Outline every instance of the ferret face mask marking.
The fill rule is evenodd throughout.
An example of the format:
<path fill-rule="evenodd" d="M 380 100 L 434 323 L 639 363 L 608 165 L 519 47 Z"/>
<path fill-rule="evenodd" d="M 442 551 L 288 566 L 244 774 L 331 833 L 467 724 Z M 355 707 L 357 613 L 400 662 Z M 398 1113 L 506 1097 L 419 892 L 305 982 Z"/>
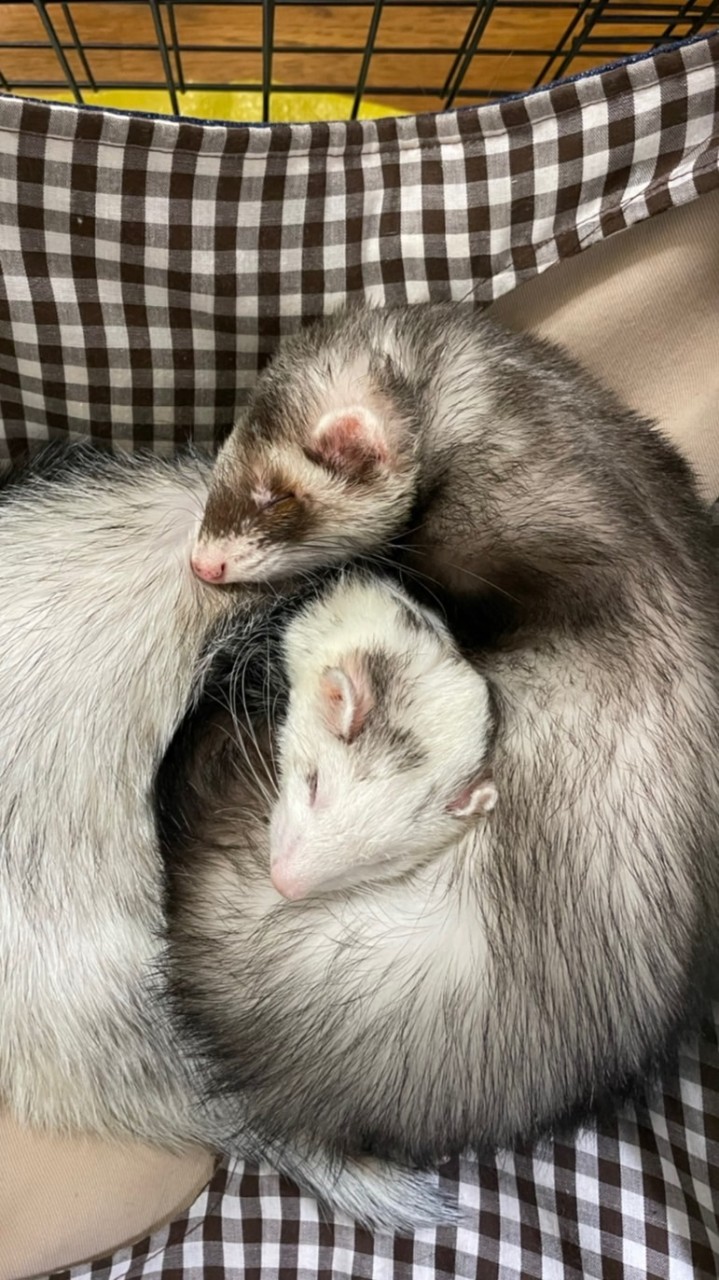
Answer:
<path fill-rule="evenodd" d="M 317 505 L 314 499 L 309 466 L 302 457 L 288 459 L 286 449 L 280 459 L 271 447 L 253 451 L 252 461 L 248 462 L 240 443 L 233 440 L 218 459 L 212 490 L 192 557 L 192 569 L 203 581 L 222 583 L 261 581 L 312 566 L 311 551 L 317 519 Z M 288 546 L 298 551 L 290 565 L 285 550 Z M 243 477 L 241 485 L 236 478 L 239 470 Z M 231 471 L 232 479 L 224 479 Z M 318 550 L 316 560 L 322 557 Z"/>
<path fill-rule="evenodd" d="M 387 384 L 387 360 L 368 357 L 350 363 L 316 352 L 313 360 L 285 371 L 280 360 L 266 371 L 243 424 L 236 427 L 218 455 L 207 505 L 192 559 L 194 572 L 205 581 L 216 583 L 247 582 L 281 578 L 343 560 L 378 546 L 402 527 L 411 509 L 414 487 L 411 427 Z"/>
<path fill-rule="evenodd" d="M 288 715 L 279 737 L 280 794 L 272 816 L 270 842 L 272 883 L 283 896 L 296 900 L 318 892 L 342 889 L 370 880 L 391 878 L 428 860 L 462 836 L 462 823 L 475 821 L 493 808 L 498 798 L 490 767 L 495 718 L 486 681 L 463 660 L 439 622 L 420 611 L 384 583 L 344 583 L 303 614 L 290 626 L 285 647 L 291 687 Z"/>

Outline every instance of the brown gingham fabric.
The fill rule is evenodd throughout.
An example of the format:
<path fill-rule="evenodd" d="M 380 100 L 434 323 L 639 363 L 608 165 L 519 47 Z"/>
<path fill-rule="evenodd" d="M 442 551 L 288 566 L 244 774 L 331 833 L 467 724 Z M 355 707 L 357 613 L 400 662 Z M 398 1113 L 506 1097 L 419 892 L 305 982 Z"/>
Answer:
<path fill-rule="evenodd" d="M 466 1159 L 450 1173 L 469 1218 L 466 1228 L 418 1231 L 412 1239 L 370 1234 L 339 1219 L 331 1226 L 319 1218 L 316 1204 L 270 1172 L 223 1162 L 211 1183 L 187 1213 L 151 1238 L 108 1259 L 58 1274 L 64 1280 L 310 1280 L 520 1280 L 709 1280 L 719 1275 L 719 1004 L 714 1024 L 682 1054 L 679 1079 L 669 1082 L 651 1109 L 627 1107 L 611 1125 L 579 1135 L 571 1145 L 558 1142 L 541 1152 L 522 1150 L 480 1163 Z"/>
<path fill-rule="evenodd" d="M 69 435 L 164 451 L 189 438 L 208 444 L 226 429 L 277 339 L 308 318 L 361 295 L 389 305 L 432 299 L 495 298 L 556 262 L 629 225 L 719 186 L 718 34 L 518 99 L 444 115 L 333 125 L 230 127 L 95 112 L 0 97 L 0 461 L 20 458 L 29 441 Z M 324 1223 L 313 1202 L 272 1173 L 225 1162 L 191 1209 L 154 1236 L 108 1259 L 61 1273 L 65 1280 L 230 1280 L 355 1280 L 513 1280 L 530 1276 L 548 1280 L 708 1280 L 719 1273 L 719 1006 L 714 1021 L 683 1054 L 679 1075 L 648 1109 L 626 1108 L 613 1124 L 566 1143 L 445 1169 L 469 1215 L 467 1225 L 402 1239 L 366 1233 L 347 1222 Z"/>
<path fill-rule="evenodd" d="M 19 458 L 28 440 L 73 434 L 130 447 L 143 445 L 165 450 L 191 436 L 206 443 L 228 426 L 276 340 L 303 320 L 363 295 L 385 304 L 470 297 L 486 303 L 561 259 L 641 219 L 693 199 L 719 182 L 717 115 L 719 34 L 541 91 L 478 109 L 380 121 L 286 126 L 224 126 L 127 115 L 0 97 L 0 461 Z"/>

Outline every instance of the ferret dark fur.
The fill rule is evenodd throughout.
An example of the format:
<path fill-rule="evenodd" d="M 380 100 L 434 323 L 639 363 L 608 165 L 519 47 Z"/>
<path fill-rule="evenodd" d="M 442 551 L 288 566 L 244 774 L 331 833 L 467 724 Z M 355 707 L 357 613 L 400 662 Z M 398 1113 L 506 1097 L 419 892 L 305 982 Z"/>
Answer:
<path fill-rule="evenodd" d="M 215 772 L 203 777 L 202 751 L 194 763 L 199 802 L 189 806 L 176 920 L 176 981 L 192 1018 L 224 1062 L 224 1087 L 246 1087 L 267 1123 L 290 1123 L 300 1116 L 339 1151 L 369 1148 L 425 1162 L 469 1144 L 482 1148 L 533 1136 L 623 1095 L 660 1063 L 691 1021 L 712 976 L 719 905 L 719 620 L 716 572 L 709 523 L 685 463 L 653 426 L 625 408 L 555 347 L 504 332 L 468 309 L 429 305 L 389 313 L 360 309 L 323 322 L 285 344 L 259 382 L 247 414 L 219 454 L 195 559 L 196 570 L 213 582 L 281 578 L 379 550 L 393 536 L 396 553 L 447 606 L 466 655 L 495 689 L 501 724 L 493 765 L 499 799 L 477 845 L 437 854 L 435 882 L 403 872 L 395 882 L 285 905 L 270 896 L 263 808 L 234 757 L 221 763 L 206 739 Z M 445 917 L 431 953 L 403 968 L 396 939 L 421 937 L 428 916 L 426 893 Z M 457 978 L 447 958 L 460 939 L 477 960 Z M 220 794 L 224 812 L 207 817 Z"/>
<path fill-rule="evenodd" d="M 719 711 L 713 579 L 704 561 L 702 517 L 696 509 L 697 549 L 682 548 L 695 570 L 688 590 L 666 549 L 627 585 L 607 628 L 474 653 L 472 662 L 491 685 L 499 724 L 489 746 L 499 803 L 480 823 L 456 824 L 456 837 L 433 852 L 424 837 L 453 796 L 443 779 L 449 746 L 470 742 L 462 716 L 435 708 L 435 732 L 416 740 L 416 699 L 435 698 L 432 678 L 416 678 L 416 653 L 438 643 L 383 584 L 345 579 L 290 624 L 283 646 L 291 678 L 287 716 L 271 751 L 261 738 L 250 768 L 227 719 L 199 721 L 188 773 L 176 773 L 175 794 L 186 828 L 172 846 L 171 958 L 174 987 L 193 1033 L 217 1063 L 217 1094 L 246 1093 L 256 1122 L 272 1132 L 299 1126 L 341 1156 L 367 1150 L 422 1164 L 474 1147 L 483 1151 L 571 1126 L 631 1093 L 666 1063 L 702 1008 L 717 955 L 719 907 Z M 263 793 L 262 755 L 270 769 L 276 756 L 281 796 L 297 781 L 296 822 L 310 825 L 317 788 L 337 832 L 336 863 L 392 825 L 391 793 L 421 786 L 413 818 L 396 805 L 396 848 L 417 844 L 414 870 L 403 857 L 350 892 L 320 893 L 289 904 L 269 884 L 271 801 Z M 329 653 L 333 665 L 369 682 L 366 721 L 352 740 L 328 728 L 321 686 Z M 334 789 L 329 746 L 345 749 L 347 777 Z M 384 607 L 386 644 L 365 631 Z M 481 763 L 467 749 L 456 787 Z M 443 663 L 463 665 L 460 653 L 447 635 Z"/>
<path fill-rule="evenodd" d="M 395 539 L 394 553 L 427 588 L 473 604 L 481 599 L 486 636 L 513 628 L 519 619 L 574 626 L 608 617 L 632 574 L 652 575 L 654 558 L 666 547 L 677 575 L 686 572 L 689 594 L 698 550 L 697 501 L 686 464 L 652 425 L 625 407 L 558 348 L 533 338 L 503 331 L 471 308 L 442 304 L 383 311 L 360 306 L 316 324 L 285 342 L 260 378 L 246 413 L 219 452 L 195 555 L 196 570 L 213 582 L 280 578 L 362 554 L 387 553 L 386 540 Z"/>

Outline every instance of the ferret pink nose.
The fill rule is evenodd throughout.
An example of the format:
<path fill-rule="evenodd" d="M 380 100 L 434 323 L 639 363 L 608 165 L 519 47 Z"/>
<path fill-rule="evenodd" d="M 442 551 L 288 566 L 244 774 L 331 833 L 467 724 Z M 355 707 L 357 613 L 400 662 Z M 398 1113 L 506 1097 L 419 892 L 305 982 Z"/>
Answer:
<path fill-rule="evenodd" d="M 198 578 L 209 583 L 221 583 L 224 577 L 226 568 L 225 562 L 209 555 L 204 555 L 200 553 L 194 553 L 191 562 L 193 571 Z"/>
<path fill-rule="evenodd" d="M 273 886 L 283 897 L 291 901 L 299 900 L 305 896 L 306 888 L 295 864 L 300 851 L 300 838 L 298 834 L 283 836 L 281 847 L 281 851 L 270 859 L 270 875 Z"/>
<path fill-rule="evenodd" d="M 276 891 L 289 901 L 298 901 L 305 897 L 307 892 L 306 887 L 293 870 L 290 863 L 279 861 L 271 866 L 271 881 Z"/>

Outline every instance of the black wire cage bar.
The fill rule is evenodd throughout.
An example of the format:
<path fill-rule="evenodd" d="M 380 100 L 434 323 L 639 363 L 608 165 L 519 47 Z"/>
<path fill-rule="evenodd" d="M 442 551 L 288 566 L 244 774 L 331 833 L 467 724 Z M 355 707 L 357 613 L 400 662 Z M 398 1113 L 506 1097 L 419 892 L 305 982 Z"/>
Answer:
<path fill-rule="evenodd" d="M 14 0 L 0 5 L 0 89 L 4 92 L 69 92 L 79 104 L 87 93 L 122 90 L 167 92 L 173 113 L 181 114 L 180 96 L 187 91 L 261 93 L 262 120 L 270 120 L 274 93 L 347 95 L 352 101 L 348 114 L 355 119 L 365 99 L 426 99 L 433 109 L 500 98 L 523 88 L 537 87 L 567 74 L 706 31 L 719 23 L 719 0 L 687 0 L 683 5 L 624 0 L 455 0 L 339 0 L 310 4 L 303 0 L 159 0 L 122 0 L 122 14 L 143 11 L 142 31 L 131 19 L 123 25 L 122 38 L 107 38 L 96 19 L 80 23 L 82 11 L 109 14 L 114 5 L 106 0 Z M 279 61 L 288 54 L 310 62 L 314 58 L 357 60 L 353 78 L 319 77 L 314 73 L 300 79 L 274 75 Z M 540 35 L 536 42 L 519 47 L 492 37 L 492 28 L 506 32 L 509 19 Z M 352 30 L 361 30 L 361 38 L 348 42 L 314 36 L 332 19 L 332 31 L 342 30 L 343 10 L 354 15 Z M 197 77 L 188 72 L 189 61 L 200 54 L 221 59 L 225 75 Z M 382 32 L 385 17 L 404 11 L 403 31 L 417 32 L 418 39 L 389 42 Z M 308 30 L 300 41 L 278 35 L 280 15 L 293 9 Z M 522 85 L 502 85 L 501 70 L 518 57 L 533 68 Z M 252 11 L 258 37 L 250 40 L 232 37 L 233 14 L 238 18 Z M 27 67 L 32 56 L 51 56 L 53 69 L 40 75 Z M 421 38 L 424 19 L 431 12 L 440 41 L 428 43 Z M 375 83 L 372 68 L 380 58 L 391 59 L 392 74 Z M 197 38 L 197 22 L 183 29 L 183 11 L 207 19 L 201 40 Z M 419 83 L 412 79 L 413 59 L 437 72 Z M 223 13 L 223 42 L 213 40 L 213 23 L 219 10 Z M 153 55 L 158 73 L 144 76 L 141 61 Z M 233 77 L 226 72 L 253 64 L 253 73 Z M 27 35 L 23 17 L 33 20 L 35 29 Z M 140 70 L 137 76 L 125 73 L 133 61 Z M 481 62 L 483 74 L 472 79 L 472 70 Z"/>

